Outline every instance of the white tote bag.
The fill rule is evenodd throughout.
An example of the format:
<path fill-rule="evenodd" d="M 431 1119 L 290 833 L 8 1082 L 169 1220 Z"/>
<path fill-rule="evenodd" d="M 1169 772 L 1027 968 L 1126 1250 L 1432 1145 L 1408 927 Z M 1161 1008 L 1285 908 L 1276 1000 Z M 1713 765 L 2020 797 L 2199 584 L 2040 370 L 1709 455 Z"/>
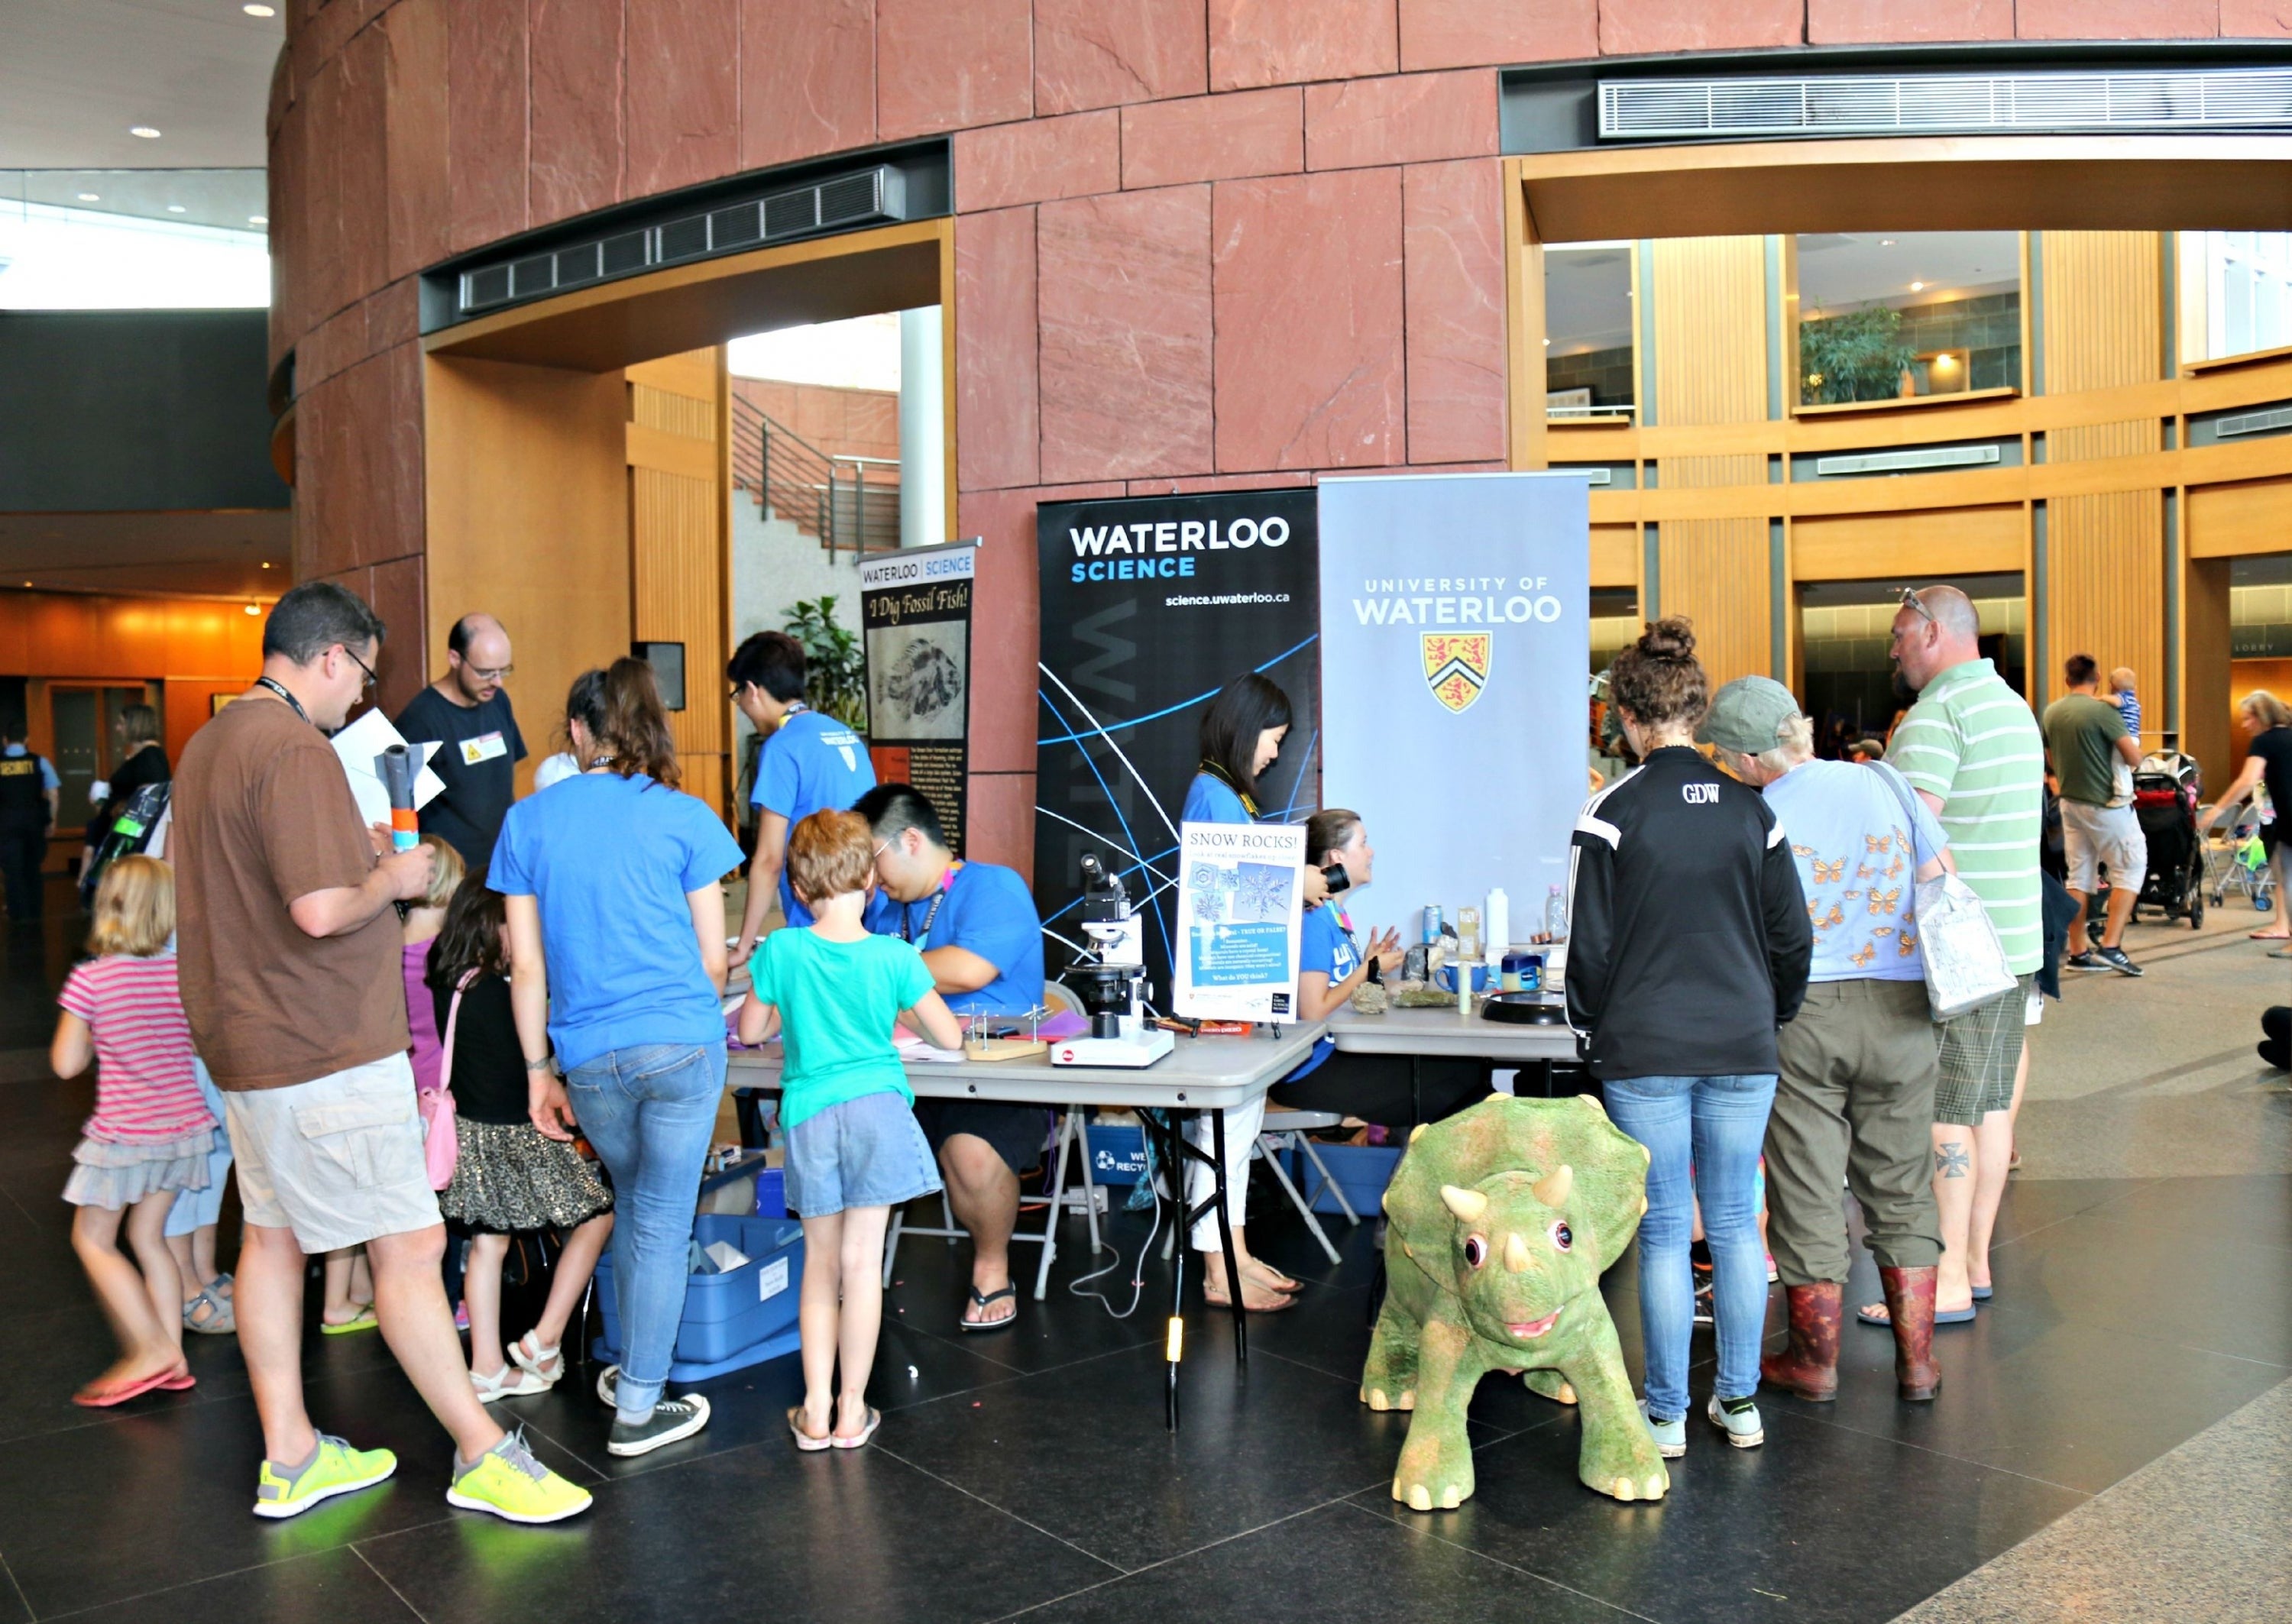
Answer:
<path fill-rule="evenodd" d="M 1919 849 L 1914 790 L 1895 768 L 1883 762 L 1872 764 L 1885 778 L 1902 804 L 1911 842 L 1916 926 L 1932 1016 L 1938 1022 L 1949 1020 L 2015 989 L 2017 985 L 1995 929 L 1979 896 L 1964 881 L 1948 869 L 1932 880 L 1917 880 L 1914 877 L 1929 856 Z"/>

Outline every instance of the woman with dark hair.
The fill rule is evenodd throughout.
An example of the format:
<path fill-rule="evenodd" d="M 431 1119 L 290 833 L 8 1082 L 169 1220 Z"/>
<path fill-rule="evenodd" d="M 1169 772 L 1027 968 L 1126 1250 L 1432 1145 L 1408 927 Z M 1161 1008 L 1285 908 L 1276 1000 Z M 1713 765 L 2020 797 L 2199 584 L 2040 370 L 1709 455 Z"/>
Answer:
<path fill-rule="evenodd" d="M 612 1239 L 623 1362 L 599 1379 L 599 1394 L 616 1407 L 608 1452 L 638 1456 L 701 1430 L 709 1417 L 705 1398 L 661 1399 L 682 1315 L 697 1189 L 715 1122 L 727 1065 L 721 1000 L 728 963 L 722 878 L 741 862 L 737 843 L 705 803 L 682 793 L 667 722 L 649 664 L 625 657 L 576 679 L 567 702 L 566 731 L 581 773 L 512 806 L 496 846 L 488 883 L 506 899 L 512 1001 L 534 1126 L 550 1138 L 567 1141 L 577 1121 L 610 1171 L 622 1216 Z"/>
<path fill-rule="evenodd" d="M 1755 1402 L 1768 1289 L 1754 1185 L 1780 1066 L 1776 1030 L 1797 1013 L 1808 981 L 1812 935 L 1796 863 L 1782 826 L 1759 792 L 1721 773 L 1693 745 L 1709 696 L 1689 622 L 1674 617 L 1656 623 L 1614 662 L 1610 693 L 1625 734 L 1642 765 L 1586 803 L 1572 839 L 1567 1006 L 1613 1121 L 1648 1150 L 1647 1210 L 1640 1224 L 1640 1296 L 1647 1383 L 1642 1409 L 1663 1456 L 1683 1455 L 1693 1298 L 1689 1247 L 1698 1198 L 1713 1262 L 1719 1363 L 1707 1416 L 1734 1447 L 1755 1447 L 1764 1435 Z"/>

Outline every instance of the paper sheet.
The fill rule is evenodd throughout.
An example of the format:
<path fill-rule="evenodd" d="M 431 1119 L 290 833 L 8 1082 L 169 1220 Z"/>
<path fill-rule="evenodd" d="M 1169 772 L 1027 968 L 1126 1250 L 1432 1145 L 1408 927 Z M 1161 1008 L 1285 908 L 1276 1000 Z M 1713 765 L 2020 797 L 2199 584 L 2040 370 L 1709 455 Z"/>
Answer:
<path fill-rule="evenodd" d="M 901 1026 L 895 1026 L 892 1035 L 897 1055 L 903 1061 L 926 1061 L 960 1063 L 966 1057 L 960 1048 L 950 1049 L 939 1048 Z"/>
<path fill-rule="evenodd" d="M 388 793 L 376 768 L 376 760 L 390 745 L 407 743 L 381 709 L 369 709 L 330 740 L 342 763 L 366 824 L 389 823 L 391 811 Z M 416 746 L 424 764 L 416 779 L 415 800 L 418 809 L 444 790 L 443 781 L 427 765 L 441 744 L 429 741 Z"/>

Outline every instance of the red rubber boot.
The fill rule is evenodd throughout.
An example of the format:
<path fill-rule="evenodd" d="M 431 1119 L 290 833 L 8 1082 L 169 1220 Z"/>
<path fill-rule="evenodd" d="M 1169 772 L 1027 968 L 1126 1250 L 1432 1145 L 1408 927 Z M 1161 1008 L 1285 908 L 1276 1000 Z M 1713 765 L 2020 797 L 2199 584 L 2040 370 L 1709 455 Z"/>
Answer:
<path fill-rule="evenodd" d="M 1788 1312 L 1788 1346 L 1782 1351 L 1762 1357 L 1761 1372 L 1764 1381 L 1811 1402 L 1826 1403 L 1836 1400 L 1843 1311 L 1843 1286 L 1835 1281 L 1786 1286 Z"/>
<path fill-rule="evenodd" d="M 1941 1373 L 1932 1355 L 1938 1268 L 1927 1266 L 1912 1268 L 1880 1267 L 1879 1272 L 1895 1339 L 1898 1396 L 1907 1402 L 1931 1402 L 1941 1385 Z"/>

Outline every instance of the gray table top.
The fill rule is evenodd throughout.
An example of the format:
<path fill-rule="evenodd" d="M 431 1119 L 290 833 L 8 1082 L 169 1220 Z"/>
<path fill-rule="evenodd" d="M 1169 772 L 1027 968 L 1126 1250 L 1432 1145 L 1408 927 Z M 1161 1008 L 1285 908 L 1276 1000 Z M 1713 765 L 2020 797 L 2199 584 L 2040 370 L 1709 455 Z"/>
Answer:
<path fill-rule="evenodd" d="M 969 1098 L 1018 1104 L 1088 1105 L 1111 1109 L 1161 1108 L 1227 1109 L 1263 1094 L 1304 1059 L 1324 1030 L 1319 1023 L 1280 1027 L 1278 1038 L 1261 1031 L 1247 1037 L 1176 1037 L 1173 1051 L 1147 1068 L 1053 1067 L 1045 1054 L 1009 1060 L 956 1062 L 910 1060 L 902 1068 L 918 1097 Z M 728 1063 L 728 1085 L 771 1086 L 777 1084 L 781 1064 L 779 1045 L 751 1050 L 732 1049 Z"/>
<path fill-rule="evenodd" d="M 1381 1016 L 1364 1016 L 1347 1007 L 1330 1017 L 1327 1026 L 1340 1052 L 1486 1057 L 1502 1061 L 1573 1060 L 1577 1052 L 1574 1033 L 1564 1023 L 1547 1026 L 1511 1025 L 1457 1012 L 1452 1006 L 1413 1009 L 1392 1008 Z"/>

